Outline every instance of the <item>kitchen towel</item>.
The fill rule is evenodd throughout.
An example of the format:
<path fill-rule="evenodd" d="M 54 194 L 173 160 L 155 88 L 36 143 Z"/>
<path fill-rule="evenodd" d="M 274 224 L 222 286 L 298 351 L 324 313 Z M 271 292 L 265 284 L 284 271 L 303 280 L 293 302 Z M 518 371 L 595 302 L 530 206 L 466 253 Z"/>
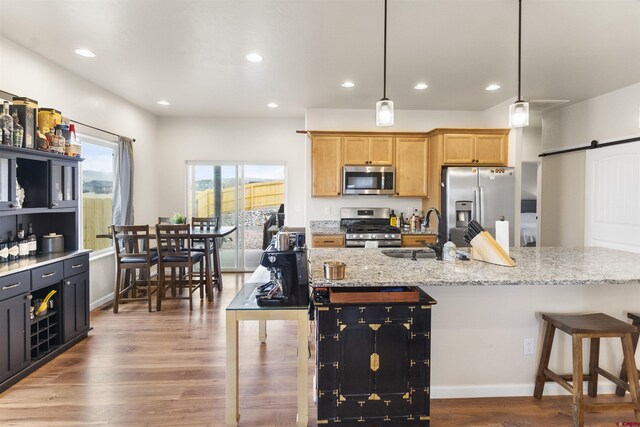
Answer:
<path fill-rule="evenodd" d="M 503 248 L 507 255 L 509 254 L 509 220 L 499 220 L 495 222 L 495 239 L 498 244 Z"/>

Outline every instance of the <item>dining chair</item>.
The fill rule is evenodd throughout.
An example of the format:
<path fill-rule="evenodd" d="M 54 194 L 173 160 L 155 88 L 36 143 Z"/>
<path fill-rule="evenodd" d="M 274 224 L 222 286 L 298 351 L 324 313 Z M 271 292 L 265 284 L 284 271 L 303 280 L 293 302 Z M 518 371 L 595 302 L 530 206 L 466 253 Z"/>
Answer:
<path fill-rule="evenodd" d="M 112 238 L 116 256 L 116 275 L 113 310 L 114 314 L 118 313 L 120 302 L 148 300 L 148 310 L 152 312 L 152 293 L 158 291 L 158 281 L 153 279 L 151 269 L 158 263 L 158 254 L 150 249 L 149 225 L 111 225 Z M 146 292 L 139 288 L 146 285 Z M 140 293 L 145 293 L 145 297 L 139 297 Z M 139 272 L 140 276 L 135 274 Z"/>
<path fill-rule="evenodd" d="M 192 293 L 199 289 L 201 299 L 203 299 L 205 286 L 203 262 L 205 254 L 193 250 L 189 224 L 156 224 L 156 233 L 158 252 L 158 277 L 157 310 L 161 311 L 161 303 L 163 299 L 188 299 L 190 310 L 193 310 Z M 188 297 L 176 296 L 174 292 L 170 296 L 166 296 L 167 277 L 166 271 L 169 267 L 172 271 L 170 283 L 173 289 L 178 286 L 188 285 Z M 199 263 L 199 280 L 194 287 L 194 266 Z M 174 273 L 177 269 L 181 272 L 178 278 Z"/>
<path fill-rule="evenodd" d="M 205 253 L 206 255 L 207 250 L 206 245 L 210 245 L 209 250 L 210 257 L 205 260 L 207 274 L 211 275 L 212 282 L 220 291 L 219 268 L 217 268 L 218 264 L 211 259 L 211 256 L 215 257 L 217 255 L 213 252 L 217 246 L 214 241 L 214 245 L 209 239 L 194 239 L 193 242 L 194 247 L 193 250 Z M 191 220 L 192 229 L 211 230 L 216 230 L 219 223 L 218 217 L 213 216 L 211 217 L 192 217 Z"/>

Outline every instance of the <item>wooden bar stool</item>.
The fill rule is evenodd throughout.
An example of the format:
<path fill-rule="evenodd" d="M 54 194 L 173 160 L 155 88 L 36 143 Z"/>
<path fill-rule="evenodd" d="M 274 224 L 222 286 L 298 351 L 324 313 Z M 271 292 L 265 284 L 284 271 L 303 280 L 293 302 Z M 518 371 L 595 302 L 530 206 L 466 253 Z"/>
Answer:
<path fill-rule="evenodd" d="M 544 340 L 535 384 L 534 397 L 538 399 L 542 397 L 545 382 L 554 380 L 573 395 L 573 425 L 577 427 L 584 427 L 584 412 L 590 412 L 629 409 L 634 411 L 636 421 L 640 421 L 640 406 L 638 398 L 638 374 L 636 367 L 632 343 L 632 334 L 636 333 L 638 329 L 633 326 L 602 313 L 572 315 L 562 314 L 543 314 L 542 317 L 545 322 Z M 620 338 L 622 343 L 626 372 L 630 380 L 628 385 L 614 375 L 599 367 L 599 354 L 600 338 Z M 573 374 L 569 375 L 560 375 L 548 369 L 554 335 L 556 328 L 572 336 Z M 592 398 L 597 396 L 598 374 L 622 387 L 627 387 L 630 392 L 632 402 L 584 404 L 583 396 L 583 381 L 589 381 L 588 393 Z M 589 367 L 589 373 L 585 376 L 582 370 L 583 360 L 582 341 L 585 337 L 591 340 Z"/>
<path fill-rule="evenodd" d="M 635 354 L 637 347 L 639 338 L 640 318 L 640 314 L 636 313 L 628 313 L 627 317 L 632 320 L 632 325 L 636 328 L 636 332 L 632 334 L 632 341 L 633 353 Z M 625 367 L 625 362 L 623 361 L 619 377 L 626 385 L 628 382 L 628 378 Z M 626 390 L 628 392 L 628 387 L 617 386 L 616 391 L 616 395 L 620 396 L 624 396 Z"/>

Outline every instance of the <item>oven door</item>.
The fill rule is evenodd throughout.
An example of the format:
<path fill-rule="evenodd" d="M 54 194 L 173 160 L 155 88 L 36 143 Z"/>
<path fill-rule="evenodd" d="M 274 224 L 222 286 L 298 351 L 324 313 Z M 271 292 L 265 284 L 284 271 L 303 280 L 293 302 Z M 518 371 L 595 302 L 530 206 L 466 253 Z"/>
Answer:
<path fill-rule="evenodd" d="M 394 194 L 394 181 L 395 169 L 392 167 L 370 166 L 343 166 L 343 194 L 348 195 L 375 195 Z"/>

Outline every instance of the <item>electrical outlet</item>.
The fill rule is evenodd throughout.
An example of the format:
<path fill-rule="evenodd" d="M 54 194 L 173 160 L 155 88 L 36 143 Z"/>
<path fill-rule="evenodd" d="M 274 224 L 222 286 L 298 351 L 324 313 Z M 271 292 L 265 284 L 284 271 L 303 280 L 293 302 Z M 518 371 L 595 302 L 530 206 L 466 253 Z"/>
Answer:
<path fill-rule="evenodd" d="M 523 355 L 534 355 L 535 353 L 535 347 L 534 338 L 525 338 L 523 344 Z"/>
<path fill-rule="evenodd" d="M 324 209 L 324 214 L 327 215 L 331 215 L 331 207 L 327 206 Z"/>

